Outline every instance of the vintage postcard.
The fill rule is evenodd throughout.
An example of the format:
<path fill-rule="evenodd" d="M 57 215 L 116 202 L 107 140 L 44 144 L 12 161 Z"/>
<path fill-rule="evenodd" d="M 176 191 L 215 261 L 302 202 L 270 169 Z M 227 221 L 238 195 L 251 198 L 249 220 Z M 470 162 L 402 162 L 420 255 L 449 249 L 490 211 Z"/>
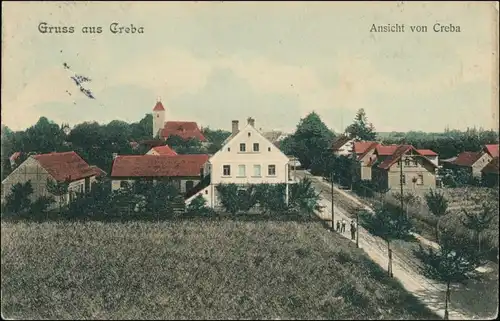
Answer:
<path fill-rule="evenodd" d="M 1 312 L 4 319 L 395 319 L 494 319 L 498 313 L 499 217 L 499 8 L 495 1 L 429 2 L 417 1 L 287 2 L 213 1 L 193 2 L 3 1 L 2 6 L 1 184 Z"/>

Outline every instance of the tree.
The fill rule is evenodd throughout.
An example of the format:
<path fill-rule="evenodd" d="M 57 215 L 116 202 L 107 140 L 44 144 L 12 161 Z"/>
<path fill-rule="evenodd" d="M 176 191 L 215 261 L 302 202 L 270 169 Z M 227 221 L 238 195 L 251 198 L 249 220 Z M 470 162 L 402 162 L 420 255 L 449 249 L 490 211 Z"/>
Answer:
<path fill-rule="evenodd" d="M 210 129 L 209 127 L 205 127 L 202 131 L 203 134 L 210 143 L 207 149 L 207 153 L 212 154 L 214 154 L 222 148 L 222 145 L 226 138 L 227 139 L 231 134 L 231 132 L 223 130 L 218 129 L 216 130 Z"/>
<path fill-rule="evenodd" d="M 159 221 L 161 216 L 167 216 L 174 217 L 175 206 L 178 200 L 179 200 L 180 192 L 171 182 L 167 181 L 158 181 L 155 183 L 151 182 L 152 187 L 147 190 L 144 194 L 145 198 L 145 208 L 148 212 L 153 214 L 157 213 L 157 220 Z"/>
<path fill-rule="evenodd" d="M 228 184 L 218 184 L 216 187 L 217 192 L 219 195 L 221 204 L 225 211 L 229 212 L 229 213 L 234 215 L 238 213 L 239 209 L 239 203 L 238 186 L 232 182 Z"/>
<path fill-rule="evenodd" d="M 411 238 L 411 232 L 413 231 L 413 227 L 410 221 L 406 216 L 402 215 L 398 206 L 388 203 L 376 207 L 373 214 L 366 211 L 359 211 L 359 217 L 367 229 L 373 234 L 383 239 L 387 243 L 388 255 L 388 274 L 391 278 L 393 276 L 392 267 L 392 256 L 391 241 L 395 239 L 407 239 Z"/>
<path fill-rule="evenodd" d="M 186 208 L 186 212 L 185 215 L 188 216 L 202 216 L 206 217 L 215 215 L 215 214 L 214 210 L 206 205 L 207 203 L 206 199 L 201 195 L 198 195 L 192 200 Z"/>
<path fill-rule="evenodd" d="M 350 138 L 362 141 L 371 141 L 376 139 L 376 135 L 374 126 L 370 123 L 368 123 L 367 119 L 366 114 L 363 108 L 358 110 L 353 123 L 346 128 L 346 132 Z"/>
<path fill-rule="evenodd" d="M 202 146 L 201 141 L 195 138 L 191 138 L 185 139 L 180 137 L 176 135 L 170 135 L 167 139 L 165 143 L 173 149 L 179 154 L 199 154 L 207 152 Z"/>
<path fill-rule="evenodd" d="M 435 228 L 436 234 L 436 240 L 440 241 L 439 240 L 439 222 L 442 217 L 447 214 L 448 205 L 448 201 L 443 194 L 437 191 L 431 189 L 428 193 L 425 194 L 425 198 L 427 205 L 429 209 L 434 215 L 437 219 Z"/>
<path fill-rule="evenodd" d="M 424 275 L 432 279 L 446 283 L 445 306 L 444 320 L 448 320 L 449 315 L 448 308 L 450 300 L 450 285 L 455 282 L 462 283 L 467 280 L 476 276 L 476 269 L 480 264 L 478 256 L 471 245 L 467 242 L 454 237 L 450 232 L 444 232 L 441 236 L 439 242 L 439 249 L 436 250 L 430 246 L 425 248 L 421 245 L 415 254 L 424 264 L 423 269 Z"/>
<path fill-rule="evenodd" d="M 310 168 L 311 165 L 322 161 L 323 156 L 325 152 L 330 150 L 331 145 L 334 135 L 322 121 L 317 113 L 312 112 L 300 121 L 295 132 L 291 137 L 291 146 L 295 156 L 297 157 L 304 168 Z M 318 167 L 324 168 L 322 165 Z"/>
<path fill-rule="evenodd" d="M 53 197 L 51 196 L 41 196 L 35 201 L 31 204 L 31 209 L 30 209 L 32 216 L 41 218 L 43 215 L 48 221 L 48 215 L 50 207 L 55 201 Z"/>
<path fill-rule="evenodd" d="M 474 232 L 477 241 L 478 247 L 478 253 L 482 255 L 481 242 L 482 233 L 489 228 L 497 212 L 494 211 L 493 208 L 486 203 L 483 203 L 479 212 L 472 212 L 462 209 L 463 216 L 461 218 L 461 222 L 465 227 Z"/>
<path fill-rule="evenodd" d="M 69 181 L 69 177 L 67 180 L 63 181 L 55 181 L 49 178 L 47 178 L 47 188 L 48 192 L 57 198 L 57 201 L 59 205 L 59 213 L 60 215 L 62 211 L 62 207 L 65 203 L 66 201 L 66 196 L 68 193 Z"/>
<path fill-rule="evenodd" d="M 12 186 L 10 193 L 6 196 L 5 201 L 5 212 L 12 214 L 22 214 L 29 210 L 31 205 L 30 197 L 33 192 L 31 181 L 28 181 L 24 183 L 17 183 Z"/>
<path fill-rule="evenodd" d="M 398 201 L 403 203 L 405 207 L 405 212 L 408 218 L 408 214 L 409 206 L 416 204 L 420 201 L 420 200 L 419 196 L 410 192 L 405 193 L 404 192 L 402 196 L 401 193 L 397 192 L 396 191 L 393 195 Z M 400 199 L 403 198 L 402 200 Z"/>
<path fill-rule="evenodd" d="M 305 177 L 297 183 L 290 185 L 289 190 L 289 194 L 288 211 L 293 213 L 297 213 L 308 216 L 314 215 L 314 211 L 321 211 L 321 208 L 319 204 L 320 194 L 316 192 L 312 184 L 312 182 L 309 178 Z"/>

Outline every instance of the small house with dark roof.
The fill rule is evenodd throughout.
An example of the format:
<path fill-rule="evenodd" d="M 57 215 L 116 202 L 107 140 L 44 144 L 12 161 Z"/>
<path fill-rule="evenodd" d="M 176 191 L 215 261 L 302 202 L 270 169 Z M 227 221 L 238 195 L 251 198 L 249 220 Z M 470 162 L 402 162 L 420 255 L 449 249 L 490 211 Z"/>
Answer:
<path fill-rule="evenodd" d="M 343 134 L 339 136 L 338 136 L 333 140 L 332 145 L 331 147 L 334 154 L 338 156 L 349 156 L 353 153 L 353 149 L 354 139 L 349 138 L 347 135 Z"/>
<path fill-rule="evenodd" d="M 172 156 L 166 155 L 124 155 L 116 156 L 113 162 L 110 178 L 112 182 L 112 190 L 117 190 L 132 184 L 137 180 L 166 181 L 170 181 L 178 188 L 181 193 L 187 193 L 206 175 L 208 170 L 206 164 L 210 155 L 202 154 L 185 154 Z"/>
<path fill-rule="evenodd" d="M 498 187 L 499 183 L 500 170 L 499 169 L 499 158 L 498 156 L 494 158 L 481 170 L 481 175 L 482 181 L 485 186 L 492 187 Z"/>
<path fill-rule="evenodd" d="M 394 190 L 399 191 L 401 184 L 404 190 L 423 191 L 436 187 L 436 175 L 437 165 L 420 153 L 412 145 L 394 145 L 387 149 L 381 148 L 379 150 L 383 157 L 378 157 L 372 166 L 373 179 L 377 186 L 382 190 Z M 392 154 L 388 155 L 387 154 L 393 150 Z"/>
<path fill-rule="evenodd" d="M 75 151 L 67 152 L 31 155 L 10 174 L 2 182 L 2 202 L 9 193 L 10 193 L 12 186 L 18 183 L 24 183 L 31 181 L 33 189 L 32 199 L 33 201 L 42 196 L 51 196 L 47 188 L 47 179 L 57 182 L 69 182 L 68 194 L 60 196 L 62 203 L 66 203 L 73 197 L 80 193 L 90 191 L 92 183 L 96 181 L 96 177 L 105 175 L 105 172 L 95 166 L 89 166 Z M 58 203 L 59 200 L 57 196 L 52 195 Z"/>
<path fill-rule="evenodd" d="M 490 163 L 493 158 L 491 155 L 483 151 L 475 152 L 466 151 L 461 153 L 453 160 L 447 162 L 443 162 L 443 168 L 454 170 L 461 169 L 465 170 L 474 177 L 481 178 L 481 171 L 484 167 Z"/>

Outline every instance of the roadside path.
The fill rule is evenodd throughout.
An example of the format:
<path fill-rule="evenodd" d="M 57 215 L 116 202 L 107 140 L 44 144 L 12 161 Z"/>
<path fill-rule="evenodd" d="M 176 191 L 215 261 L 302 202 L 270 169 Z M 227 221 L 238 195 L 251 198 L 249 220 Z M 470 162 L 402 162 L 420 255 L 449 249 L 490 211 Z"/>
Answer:
<path fill-rule="evenodd" d="M 417 267 L 407 263 L 393 248 L 393 263 L 392 265 L 394 277 L 399 280 L 404 287 L 418 298 L 432 310 L 440 316 L 444 318 L 444 299 L 445 285 L 429 280 L 418 272 Z M 387 271 L 388 259 L 387 247 L 386 242 L 378 237 L 372 235 L 361 226 L 359 226 L 359 247 L 364 250 L 371 259 L 385 270 Z M 315 177 L 311 175 L 297 172 L 296 178 L 300 178 L 306 175 L 312 179 L 313 184 L 317 191 L 321 192 L 320 205 L 324 207 L 322 213 L 318 213 L 318 216 L 325 221 L 331 222 L 331 202 L 327 197 L 328 192 L 325 192 L 324 185 L 330 189 L 330 184 L 323 182 L 322 178 Z M 449 306 L 449 320 L 455 320 L 474 319 L 474 317 L 469 315 L 463 311 L 455 311 L 453 305 L 452 301 Z M 353 219 L 347 215 L 345 210 L 334 204 L 335 220 L 344 218 L 348 223 Z M 362 204 L 356 199 L 350 195 L 340 190 L 355 202 L 362 206 L 368 211 L 372 211 L 369 207 Z M 342 235 L 347 238 L 350 238 L 349 225 L 346 230 Z"/>

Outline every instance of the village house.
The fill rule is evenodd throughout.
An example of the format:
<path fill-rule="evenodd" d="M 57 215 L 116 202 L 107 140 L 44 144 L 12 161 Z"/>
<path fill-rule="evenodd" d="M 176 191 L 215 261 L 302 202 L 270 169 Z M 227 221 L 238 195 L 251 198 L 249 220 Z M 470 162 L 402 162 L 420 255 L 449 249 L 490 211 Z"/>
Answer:
<path fill-rule="evenodd" d="M 95 166 L 89 166 L 75 151 L 69 152 L 55 153 L 32 155 L 30 156 L 2 181 L 2 202 L 10 192 L 13 185 L 30 181 L 33 187 L 32 202 L 42 196 L 51 196 L 47 188 L 47 178 L 56 182 L 69 182 L 68 193 L 61 196 L 53 196 L 57 203 L 66 204 L 77 194 L 90 191 L 92 183 L 97 179 L 95 178 L 106 174 L 101 169 Z"/>
<path fill-rule="evenodd" d="M 163 105 L 159 99 L 158 101 L 153 109 L 153 137 L 159 136 L 159 138 L 165 140 L 172 136 L 177 136 L 183 139 L 197 139 L 203 143 L 206 143 L 207 141 L 205 137 L 199 128 L 196 122 L 180 121 L 169 121 L 165 122 L 165 109 Z"/>
<path fill-rule="evenodd" d="M 202 195 L 207 201 L 207 205 L 211 207 L 218 207 L 221 203 L 216 191 L 216 185 L 223 184 L 233 183 L 238 185 L 242 188 L 249 184 L 255 184 L 268 183 L 275 184 L 282 183 L 286 184 L 286 191 L 288 192 L 289 184 L 293 183 L 291 175 L 289 158 L 284 154 L 270 141 L 263 136 L 261 132 L 256 129 L 254 119 L 248 117 L 246 126 L 239 130 L 239 121 L 235 120 L 232 121 L 232 132 L 228 139 L 224 142 L 223 147 L 208 160 L 208 170 L 210 174 L 210 179 L 205 186 L 200 186 L 198 192 L 186 200 L 187 204 L 198 195 Z"/>
<path fill-rule="evenodd" d="M 339 156 L 349 156 L 353 153 L 354 143 L 355 145 L 354 139 L 350 139 L 349 137 L 344 134 L 336 137 L 333 142 L 331 147 L 334 154 L 334 155 Z"/>
<path fill-rule="evenodd" d="M 492 159 L 489 164 L 484 167 L 481 171 L 481 178 L 484 185 L 484 186 L 491 187 L 498 187 L 499 183 L 500 170 L 499 169 L 499 157 L 497 156 Z"/>
<path fill-rule="evenodd" d="M 486 144 L 483 148 L 483 152 L 484 152 L 490 155 L 492 158 L 499 157 L 499 144 Z"/>
<path fill-rule="evenodd" d="M 483 151 L 475 152 L 471 152 L 467 151 L 461 153 L 455 158 L 448 161 L 443 161 L 443 168 L 451 170 L 455 170 L 462 169 L 474 177 L 479 178 L 481 177 L 481 171 L 484 167 L 490 163 L 493 158 L 489 153 Z"/>
<path fill-rule="evenodd" d="M 172 156 L 164 155 L 124 155 L 116 156 L 113 162 L 110 178 L 112 183 L 112 190 L 118 190 L 127 186 L 131 186 L 135 180 L 166 181 L 172 182 L 179 190 L 183 194 L 190 191 L 195 185 L 199 183 L 203 176 L 207 174 L 205 165 L 208 160 L 209 156 L 205 154 L 194 154 L 192 155 L 176 155 Z"/>
<path fill-rule="evenodd" d="M 437 153 L 429 149 L 417 149 L 417 151 L 420 155 L 424 156 L 437 166 L 439 166 L 439 158 Z"/>
<path fill-rule="evenodd" d="M 426 157 L 422 155 L 411 145 L 395 145 L 391 146 L 382 146 L 377 152 L 381 157 L 378 156 L 372 167 L 372 178 L 374 182 L 380 190 L 399 190 L 402 184 L 404 190 L 421 191 L 425 191 L 431 188 L 436 188 L 436 172 L 437 166 L 430 160 Z"/>
<path fill-rule="evenodd" d="M 150 149 L 147 153 L 147 155 L 157 155 L 176 156 L 177 154 L 174 150 L 167 145 L 162 145 L 164 146 L 156 146 Z"/>

